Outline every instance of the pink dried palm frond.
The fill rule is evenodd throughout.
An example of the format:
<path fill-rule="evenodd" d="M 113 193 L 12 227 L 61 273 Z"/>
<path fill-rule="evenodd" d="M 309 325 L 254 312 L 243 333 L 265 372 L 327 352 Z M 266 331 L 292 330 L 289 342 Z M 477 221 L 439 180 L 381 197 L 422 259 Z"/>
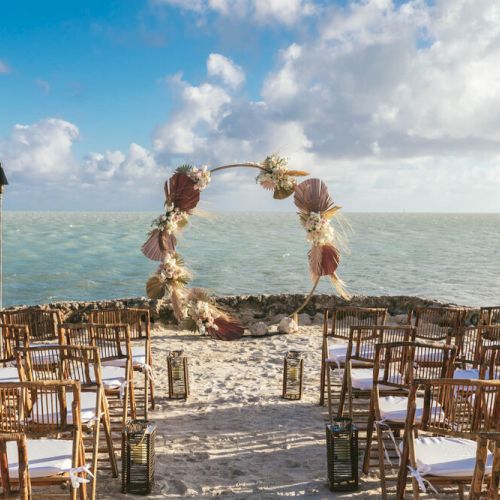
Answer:
<path fill-rule="evenodd" d="M 160 231 L 160 247 L 163 252 L 163 258 L 167 254 L 171 254 L 175 253 L 177 241 L 175 235 L 169 234 L 166 230 Z"/>
<path fill-rule="evenodd" d="M 318 213 L 330 210 L 335 205 L 329 194 L 327 186 L 320 179 L 312 178 L 304 181 L 295 187 L 294 202 L 300 211 L 305 213 L 316 212 Z"/>
<path fill-rule="evenodd" d="M 163 260 L 163 251 L 161 242 L 160 244 L 161 235 L 159 229 L 155 229 L 150 232 L 147 240 L 141 248 L 142 253 L 148 258 L 152 260 L 159 261 Z"/>
<path fill-rule="evenodd" d="M 207 330 L 208 334 L 214 338 L 226 341 L 231 341 L 240 339 L 243 335 L 244 331 L 244 327 L 237 321 L 225 315 L 215 318 L 214 323 L 217 325 L 218 329 L 208 328 Z"/>
<path fill-rule="evenodd" d="M 321 246 L 313 246 L 310 251 L 308 256 L 309 256 L 310 271 L 313 279 L 314 280 L 322 276 L 329 276 L 333 275 L 338 267 L 340 260 L 340 252 L 332 245 L 323 245 Z"/>
<path fill-rule="evenodd" d="M 195 184 L 184 172 L 176 172 L 165 184 L 165 188 L 166 204 L 172 205 L 182 211 L 189 211 L 194 209 L 198 204 L 200 197 L 200 191 L 194 188 Z"/>

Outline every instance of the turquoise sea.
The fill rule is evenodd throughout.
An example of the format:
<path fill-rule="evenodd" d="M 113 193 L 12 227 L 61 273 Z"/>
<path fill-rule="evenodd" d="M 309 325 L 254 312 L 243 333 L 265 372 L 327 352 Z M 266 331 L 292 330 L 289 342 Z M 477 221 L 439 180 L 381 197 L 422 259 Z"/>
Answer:
<path fill-rule="evenodd" d="M 351 293 L 369 295 L 415 295 L 468 305 L 490 305 L 500 303 L 500 214 L 357 214 L 346 214 L 353 231 L 350 237 L 350 255 L 344 255 L 339 272 Z M 4 216 L 4 305 L 44 303 L 67 300 L 81 300 L 144 296 L 144 283 L 157 264 L 144 257 L 140 251 L 155 213 L 6 212 Z M 216 294 L 234 294 L 307 292 L 311 286 L 307 264 L 308 245 L 296 215 L 279 213 L 224 213 L 209 219 L 193 218 L 193 223 L 181 239 L 178 249 L 195 275 L 194 285 L 210 288 Z M 318 289 L 323 292 L 334 293 L 326 279 Z"/>

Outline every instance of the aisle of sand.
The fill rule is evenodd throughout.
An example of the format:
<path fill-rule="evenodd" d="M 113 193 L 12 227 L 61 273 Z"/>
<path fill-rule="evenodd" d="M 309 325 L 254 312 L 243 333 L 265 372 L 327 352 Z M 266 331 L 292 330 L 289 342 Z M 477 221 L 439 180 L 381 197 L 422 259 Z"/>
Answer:
<path fill-rule="evenodd" d="M 158 424 L 156 482 L 153 498 L 210 498 L 216 496 L 256 499 L 286 496 L 321 498 L 331 496 L 326 483 L 326 458 L 324 428 L 327 415 L 325 408 L 318 406 L 318 395 L 321 327 L 301 327 L 299 333 L 261 338 L 245 338 L 236 342 L 223 342 L 182 331 L 154 329 L 153 342 L 158 409 L 149 416 Z M 189 357 L 191 395 L 187 402 L 169 401 L 166 362 L 168 350 L 183 349 Z M 288 349 L 296 349 L 304 352 L 305 378 L 304 398 L 300 401 L 291 402 L 281 399 L 283 356 Z M 378 488 L 378 479 L 363 481 L 362 491 L 354 494 L 336 495 L 335 498 L 378 498 Z M 99 491 L 103 492 L 103 484 L 108 478 L 100 477 Z M 112 498 L 126 498 L 117 492 Z M 118 481 L 114 490 L 119 491 Z"/>

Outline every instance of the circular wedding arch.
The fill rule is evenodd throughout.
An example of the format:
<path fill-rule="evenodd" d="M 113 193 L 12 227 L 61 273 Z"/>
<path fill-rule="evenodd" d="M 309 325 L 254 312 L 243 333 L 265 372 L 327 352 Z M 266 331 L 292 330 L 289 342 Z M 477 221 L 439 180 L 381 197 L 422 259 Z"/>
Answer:
<path fill-rule="evenodd" d="M 273 192 L 273 198 L 280 200 L 293 195 L 300 221 L 306 230 L 307 238 L 311 245 L 308 255 L 309 267 L 313 285 L 303 304 L 293 314 L 300 312 L 309 301 L 322 277 L 328 277 L 340 295 L 345 298 L 349 296 L 336 272 L 340 261 L 339 236 L 329 222 L 338 215 L 340 207 L 335 205 L 324 182 L 316 178 L 309 178 L 299 183 L 296 178 L 309 176 L 309 172 L 288 169 L 288 160 L 275 154 L 268 156 L 262 163 L 248 162 L 228 164 L 209 169 L 205 167 L 200 168 L 190 165 L 181 165 L 165 183 L 165 212 L 152 222 L 153 227 L 141 249 L 144 255 L 152 260 L 160 262 L 158 269 L 146 282 L 147 297 L 154 299 L 169 298 L 176 318 L 184 327 L 224 340 L 235 340 L 243 335 L 244 328 L 240 323 L 218 308 L 208 293 L 200 288 L 187 288 L 192 276 L 185 266 L 183 259 L 177 251 L 177 235 L 188 226 L 189 219 L 200 200 L 201 192 L 210 184 L 213 173 L 234 168 L 250 168 L 260 170 L 256 180 L 261 186 Z"/>

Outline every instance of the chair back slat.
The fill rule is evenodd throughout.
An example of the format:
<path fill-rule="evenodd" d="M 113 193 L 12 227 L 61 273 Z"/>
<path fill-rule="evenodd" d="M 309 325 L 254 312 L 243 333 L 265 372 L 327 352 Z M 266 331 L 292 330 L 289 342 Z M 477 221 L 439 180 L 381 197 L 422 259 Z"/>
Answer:
<path fill-rule="evenodd" d="M 13 325 L 26 325 L 29 330 L 30 339 L 32 342 L 37 341 L 41 341 L 57 339 L 58 331 L 58 325 L 62 323 L 60 310 L 46 310 L 34 308 L 26 308 L 12 311 L 1 311 L 0 316 L 1 322 Z"/>
<path fill-rule="evenodd" d="M 350 331 L 350 326 L 371 326 L 384 325 L 387 313 L 387 309 L 383 308 L 371 308 L 346 306 L 327 309 L 324 312 L 324 336 L 340 338 L 347 340 L 349 339 Z"/>
<path fill-rule="evenodd" d="M 12 383 L 0 383 L 0 404 L 2 408 L 0 422 L 1 432 L 23 432 L 31 436 L 46 435 L 51 433 L 59 435 L 60 433 L 81 430 L 80 416 L 80 383 L 76 381 L 47 380 Z M 68 419 L 68 405 L 70 401 L 73 419 Z"/>
<path fill-rule="evenodd" d="M 480 369 L 479 377 L 482 379 L 491 380 L 500 380 L 500 345 L 496 345 L 482 346 Z"/>
<path fill-rule="evenodd" d="M 465 320 L 466 310 L 460 308 L 438 307 L 422 307 L 413 309 L 409 314 L 409 319 L 413 319 L 412 323 L 416 328 L 416 334 L 417 338 L 426 339 L 434 341 L 444 340 L 450 343 L 453 338 L 457 338 L 461 333 L 461 329 Z"/>
<path fill-rule="evenodd" d="M 123 324 L 113 324 L 109 325 L 103 324 L 92 324 L 91 327 L 93 345 L 95 345 L 98 349 L 101 361 L 108 361 L 118 359 L 131 358 L 130 335 L 129 325 Z"/>
<path fill-rule="evenodd" d="M 414 340 L 415 330 L 412 326 L 350 326 L 350 337 L 346 355 L 346 360 L 354 360 L 373 364 L 375 361 L 376 345 L 382 343 Z"/>
<path fill-rule="evenodd" d="M 484 307 L 480 308 L 479 318 L 478 325 L 500 325 L 500 306 L 492 306 L 490 307 Z"/>
<path fill-rule="evenodd" d="M 82 345 L 87 346 L 91 345 L 92 341 L 91 334 L 91 326 L 87 323 L 64 323 L 59 326 L 59 344 L 76 345 Z"/>
<path fill-rule="evenodd" d="M 409 416 L 415 428 L 432 433 L 474 439 L 480 430 L 490 430 L 495 424 L 494 419 L 498 416 L 500 400 L 500 381 L 467 380 L 457 379 L 439 379 L 424 381 L 415 380 L 410 396 Z M 414 421 L 416 394 L 422 390 L 424 394 L 424 407 L 421 421 Z"/>
<path fill-rule="evenodd" d="M 96 387 L 102 383 L 102 379 L 99 355 L 96 347 L 88 346 L 65 346 L 32 346 L 28 348 L 21 348 L 16 350 L 18 363 L 22 377 L 29 381 L 44 380 L 76 380 L 80 381 L 82 389 Z"/>
<path fill-rule="evenodd" d="M 89 314 L 89 322 L 96 324 L 125 324 L 129 325 L 131 340 L 150 338 L 150 312 L 148 309 L 136 308 L 125 308 L 123 309 L 107 309 L 91 311 Z"/>
<path fill-rule="evenodd" d="M 12 325 L 0 323 L 0 365 L 3 365 L 15 361 L 15 349 L 19 347 L 23 347 L 29 343 L 29 336 L 28 327 L 25 325 Z"/>
<path fill-rule="evenodd" d="M 391 386 L 408 390 L 415 379 L 424 380 L 433 380 L 437 378 L 447 378 L 453 376 L 457 347 L 437 344 L 407 341 L 380 343 L 376 345 L 374 368 L 374 386 L 378 385 Z"/>

